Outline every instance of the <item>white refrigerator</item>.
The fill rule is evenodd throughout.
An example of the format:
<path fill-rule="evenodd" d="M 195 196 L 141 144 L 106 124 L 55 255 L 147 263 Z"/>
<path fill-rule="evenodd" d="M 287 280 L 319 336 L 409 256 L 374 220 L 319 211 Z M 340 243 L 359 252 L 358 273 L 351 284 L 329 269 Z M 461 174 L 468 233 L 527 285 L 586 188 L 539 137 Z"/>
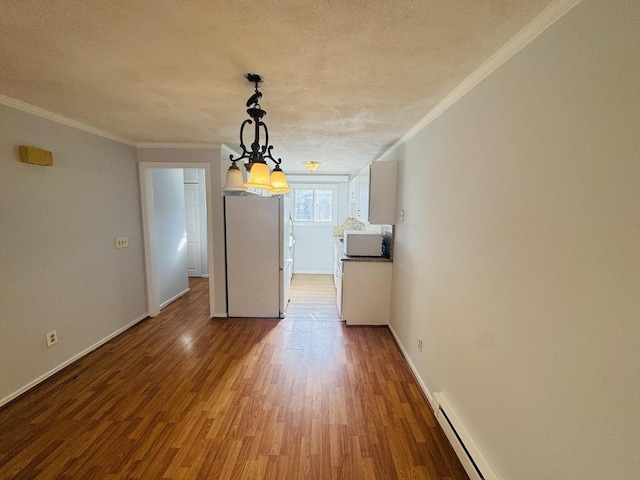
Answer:
<path fill-rule="evenodd" d="M 283 318 L 290 298 L 290 285 L 293 269 L 293 246 L 295 242 L 291 218 L 290 198 L 286 196 L 263 197 L 262 196 L 224 196 L 227 297 L 227 317 Z"/>

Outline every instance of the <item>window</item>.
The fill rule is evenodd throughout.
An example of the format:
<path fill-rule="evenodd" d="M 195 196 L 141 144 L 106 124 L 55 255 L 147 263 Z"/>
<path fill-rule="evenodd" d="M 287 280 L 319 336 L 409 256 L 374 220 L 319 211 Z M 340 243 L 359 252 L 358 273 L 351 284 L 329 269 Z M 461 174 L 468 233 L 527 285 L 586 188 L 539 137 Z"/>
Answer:
<path fill-rule="evenodd" d="M 336 225 L 336 213 L 337 187 L 330 185 L 305 185 L 293 187 L 293 201 L 294 221 L 299 224 L 313 224 Z"/>

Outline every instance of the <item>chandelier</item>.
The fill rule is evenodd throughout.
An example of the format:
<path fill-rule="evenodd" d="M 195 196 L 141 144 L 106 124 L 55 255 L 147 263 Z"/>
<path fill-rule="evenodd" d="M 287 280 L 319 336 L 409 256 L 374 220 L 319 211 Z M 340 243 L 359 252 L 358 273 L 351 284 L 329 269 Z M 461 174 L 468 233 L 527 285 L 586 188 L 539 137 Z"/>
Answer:
<path fill-rule="evenodd" d="M 258 88 L 259 84 L 264 80 L 257 74 L 249 73 L 244 76 L 251 83 L 255 83 L 255 91 L 246 102 L 247 112 L 250 118 L 244 120 L 240 128 L 240 145 L 242 152 L 240 156 L 235 159 L 233 155 L 229 157 L 232 163 L 227 172 L 226 182 L 223 190 L 228 192 L 243 191 L 248 188 L 265 190 L 272 194 L 282 194 L 290 192 L 285 175 L 279 166 L 283 160 L 274 158 L 271 153 L 273 146 L 269 144 L 269 136 L 267 126 L 262 120 L 266 113 L 260 106 L 262 95 Z M 248 150 L 244 140 L 246 125 L 253 125 L 253 139 Z M 248 181 L 244 183 L 242 172 L 235 163 L 244 159 L 248 160 L 244 165 L 249 175 Z M 266 162 L 267 158 L 276 165 L 271 172 Z M 264 132 L 264 143 L 261 142 L 261 132 Z"/>

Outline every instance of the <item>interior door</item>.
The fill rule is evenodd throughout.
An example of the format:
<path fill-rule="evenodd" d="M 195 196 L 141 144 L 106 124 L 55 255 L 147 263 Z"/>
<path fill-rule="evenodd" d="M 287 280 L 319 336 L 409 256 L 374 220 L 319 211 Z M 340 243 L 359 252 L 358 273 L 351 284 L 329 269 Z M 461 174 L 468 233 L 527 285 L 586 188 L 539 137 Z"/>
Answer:
<path fill-rule="evenodd" d="M 200 209 L 198 193 L 199 184 L 184 184 L 185 198 L 185 213 L 187 240 L 187 259 L 188 275 L 191 277 L 198 277 L 202 276 L 201 259 L 201 251 L 202 247 L 201 243 L 200 220 Z"/>

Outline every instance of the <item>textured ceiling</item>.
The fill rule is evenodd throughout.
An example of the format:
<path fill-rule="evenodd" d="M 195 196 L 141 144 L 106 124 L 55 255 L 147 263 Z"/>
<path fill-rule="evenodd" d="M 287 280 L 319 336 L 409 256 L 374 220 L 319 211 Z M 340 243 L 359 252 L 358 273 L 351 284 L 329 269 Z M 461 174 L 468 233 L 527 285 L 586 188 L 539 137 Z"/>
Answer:
<path fill-rule="evenodd" d="M 351 173 L 376 158 L 416 123 L 448 93 L 548 5 L 550 0 L 171 0 L 0 0 L 0 93 L 136 142 L 227 144 L 237 150 L 239 126 L 246 117 L 245 102 L 253 88 L 242 76 L 249 71 L 264 76 L 262 106 L 269 114 L 265 117 L 276 156 L 283 158 L 284 171 L 303 172 L 302 160 L 323 161 L 318 173 Z"/>

